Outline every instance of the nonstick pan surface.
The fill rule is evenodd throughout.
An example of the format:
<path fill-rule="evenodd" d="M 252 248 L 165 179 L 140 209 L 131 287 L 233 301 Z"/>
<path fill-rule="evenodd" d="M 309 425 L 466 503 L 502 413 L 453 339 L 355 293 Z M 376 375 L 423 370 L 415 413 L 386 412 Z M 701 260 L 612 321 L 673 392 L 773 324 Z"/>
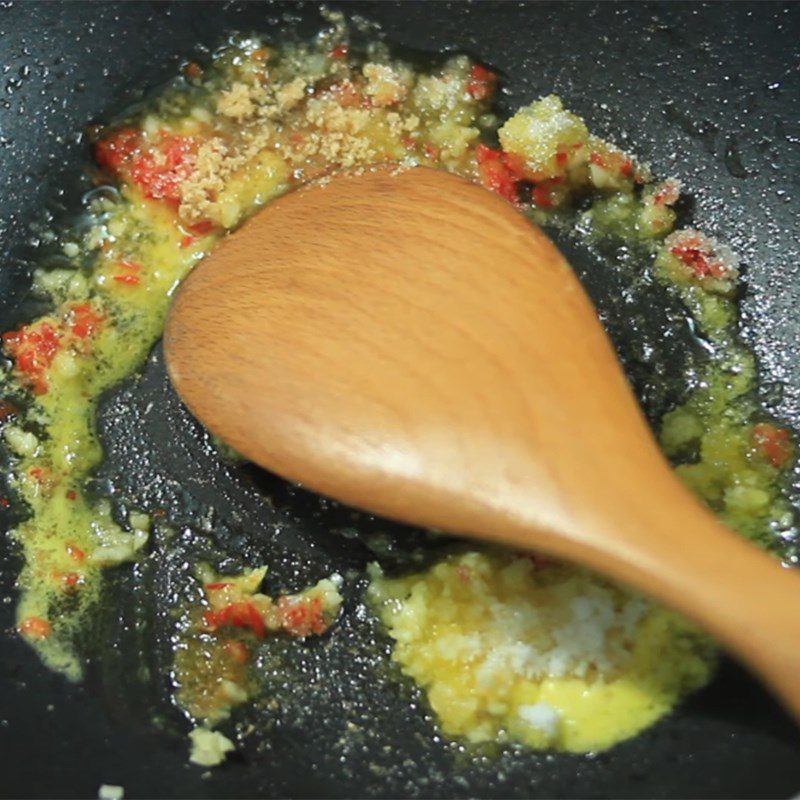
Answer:
<path fill-rule="evenodd" d="M 358 583 L 351 581 L 343 622 L 326 641 L 280 643 L 269 685 L 280 702 L 269 711 L 244 712 L 240 728 L 254 727 L 235 759 L 208 774 L 186 763 L 185 720 L 166 699 L 170 658 L 160 632 L 187 553 L 219 545 L 252 561 L 267 560 L 275 586 L 299 586 L 330 572 L 362 567 L 371 557 L 367 539 L 378 534 L 400 562 L 418 534 L 333 504 L 248 466 L 220 462 L 208 437 L 183 408 L 167 381 L 158 347 L 139 378 L 117 388 L 103 403 L 100 425 L 109 458 L 95 478 L 99 490 L 152 511 L 161 508 L 175 535 L 156 534 L 152 554 L 139 567 L 114 574 L 109 609 L 99 611 L 90 642 L 86 683 L 76 686 L 45 670 L 13 632 L 13 585 L 18 563 L 8 540 L 0 558 L 0 629 L 0 797 L 93 797 L 101 783 L 122 784 L 128 797 L 351 797 L 430 796 L 529 797 L 788 797 L 800 790 L 800 743 L 796 727 L 752 679 L 728 661 L 715 682 L 645 734 L 597 756 L 551 755 L 508 749 L 470 753 L 443 740 L 427 713 L 424 698 L 386 665 L 387 640 L 365 612 Z M 792 4 L 390 3 L 330 4 L 382 24 L 388 39 L 418 51 L 466 50 L 504 73 L 509 108 L 554 90 L 597 131 L 651 161 L 655 174 L 679 176 L 691 196 L 687 217 L 735 247 L 745 263 L 744 334 L 761 360 L 763 402 L 778 417 L 800 427 L 800 232 L 797 211 L 800 181 L 800 6 Z M 76 212 L 88 147 L 79 135 L 88 121 L 104 120 L 176 72 L 180 63 L 220 44 L 228 31 L 279 31 L 287 13 L 296 29 L 311 35 L 322 24 L 318 6 L 253 3 L 1 3 L 0 17 L 0 329 L 8 329 L 36 310 L 27 290 L 37 241 L 30 222 Z M 689 334 L 662 337 L 664 319 L 679 313 L 653 286 L 630 294 L 600 254 L 567 239 L 558 240 L 585 281 L 653 420 L 675 401 L 679 376 L 697 357 Z"/>

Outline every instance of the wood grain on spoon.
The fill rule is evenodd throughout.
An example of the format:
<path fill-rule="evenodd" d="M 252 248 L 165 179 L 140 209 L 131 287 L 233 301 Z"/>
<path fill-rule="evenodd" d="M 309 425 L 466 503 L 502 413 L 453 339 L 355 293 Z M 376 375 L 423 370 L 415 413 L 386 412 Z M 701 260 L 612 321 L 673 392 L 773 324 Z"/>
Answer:
<path fill-rule="evenodd" d="M 209 429 L 259 465 L 346 503 L 400 520 L 514 547 L 541 550 L 590 567 L 637 588 L 694 618 L 753 668 L 800 716 L 800 577 L 722 526 L 680 483 L 661 454 L 589 300 L 568 264 L 544 234 L 504 201 L 477 186 L 443 172 L 420 168 L 395 174 L 386 167 L 360 175 L 346 174 L 283 196 L 243 226 L 193 272 L 178 293 L 165 331 L 168 372 L 190 409 Z"/>

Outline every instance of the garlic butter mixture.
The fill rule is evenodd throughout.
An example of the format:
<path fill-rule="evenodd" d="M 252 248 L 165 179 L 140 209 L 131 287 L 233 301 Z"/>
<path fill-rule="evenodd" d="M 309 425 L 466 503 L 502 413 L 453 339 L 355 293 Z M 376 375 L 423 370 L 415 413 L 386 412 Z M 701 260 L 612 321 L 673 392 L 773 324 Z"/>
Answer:
<path fill-rule="evenodd" d="M 94 423 L 99 395 L 138 369 L 161 334 L 170 297 L 184 276 L 229 231 L 270 199 L 333 170 L 390 162 L 447 169 L 480 183 L 541 223 L 571 227 L 596 240 L 625 243 L 641 254 L 641 267 L 675 290 L 714 352 L 692 394 L 662 420 L 661 441 L 683 479 L 732 527 L 782 554 L 780 533 L 793 528 L 792 510 L 780 487 L 794 452 L 790 432 L 764 417 L 753 399 L 754 357 L 737 341 L 737 258 L 728 249 L 697 230 L 676 228 L 679 182 L 653 179 L 645 163 L 596 136 L 553 95 L 537 99 L 503 122 L 491 111 L 499 76 L 462 55 L 423 69 L 396 59 L 382 43 L 356 51 L 340 21 L 309 44 L 269 44 L 254 38 L 233 39 L 206 64 L 187 63 L 181 77 L 140 109 L 97 132 L 93 152 L 98 185 L 90 204 L 92 226 L 58 233 L 68 267 L 35 273 L 35 288 L 53 302 L 49 313 L 3 335 L 2 436 L 11 457 L 11 502 L 23 504 L 29 514 L 12 534 L 25 559 L 19 583 L 18 629 L 48 665 L 75 679 L 81 674 L 75 639 L 94 605 L 103 600 L 103 572 L 146 554 L 151 520 L 134 510 L 121 519 L 108 500 L 87 495 L 85 482 L 104 457 Z M 393 658 L 425 691 L 445 733 L 472 741 L 512 740 L 538 747 L 585 751 L 607 747 L 656 721 L 688 692 L 706 683 L 713 671 L 714 647 L 682 619 L 590 573 L 542 558 L 471 547 L 417 574 L 389 577 L 372 567 L 369 597 L 395 643 Z M 185 611 L 176 632 L 174 697 L 194 723 L 192 760 L 205 766 L 221 761 L 234 744 L 212 727 L 259 691 L 253 649 L 271 636 L 323 636 L 339 615 L 341 578 L 336 575 L 300 592 L 273 598 L 261 592 L 265 569 L 218 575 L 211 564 L 192 565 L 204 601 Z"/>

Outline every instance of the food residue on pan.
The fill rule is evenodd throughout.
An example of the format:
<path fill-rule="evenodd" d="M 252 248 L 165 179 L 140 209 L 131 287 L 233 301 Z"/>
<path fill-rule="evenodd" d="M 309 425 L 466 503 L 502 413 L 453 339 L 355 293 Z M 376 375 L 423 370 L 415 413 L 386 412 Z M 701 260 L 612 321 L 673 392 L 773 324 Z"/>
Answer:
<path fill-rule="evenodd" d="M 503 122 L 492 111 L 500 76 L 465 56 L 450 56 L 425 69 L 396 58 L 384 44 L 355 48 L 342 21 L 309 44 L 267 43 L 257 38 L 235 38 L 206 64 L 187 63 L 182 77 L 137 111 L 100 130 L 93 147 L 99 185 L 90 206 L 93 224 L 82 233 L 62 231 L 63 255 L 69 266 L 35 272 L 35 288 L 53 302 L 50 312 L 2 335 L 5 356 L 0 413 L 3 440 L 11 458 L 10 485 L 29 513 L 12 534 L 25 558 L 19 581 L 18 630 L 49 665 L 76 680 L 82 674 L 74 638 L 103 595 L 103 572 L 145 555 L 153 521 L 140 511 L 116 514 L 110 502 L 87 491 L 87 480 L 104 456 L 95 425 L 99 395 L 139 369 L 162 330 L 171 295 L 185 275 L 226 233 L 269 200 L 334 169 L 387 162 L 435 167 L 458 173 L 497 193 L 542 225 L 572 226 L 591 239 L 627 242 L 641 254 L 641 268 L 675 291 L 714 352 L 694 390 L 661 421 L 661 442 L 686 483 L 734 529 L 777 552 L 794 514 L 780 487 L 795 454 L 790 431 L 765 416 L 754 399 L 754 357 L 737 338 L 738 258 L 699 230 L 676 228 L 681 187 L 676 179 L 657 180 L 633 155 L 596 136 L 552 94 L 534 101 Z M 392 659 L 424 688 L 446 734 L 473 742 L 498 740 L 582 752 L 608 747 L 653 723 L 711 677 L 716 654 L 707 639 L 681 618 L 595 575 L 548 559 L 471 546 L 413 574 L 389 578 L 375 565 L 367 597 L 395 643 Z M 175 646 L 174 697 L 192 722 L 192 761 L 203 766 L 218 763 L 234 745 L 214 727 L 259 692 L 259 674 L 251 652 L 274 636 L 322 636 L 336 620 L 341 605 L 338 576 L 274 599 L 260 591 L 265 569 L 218 575 L 200 562 L 192 566 L 203 597 L 183 615 Z"/>

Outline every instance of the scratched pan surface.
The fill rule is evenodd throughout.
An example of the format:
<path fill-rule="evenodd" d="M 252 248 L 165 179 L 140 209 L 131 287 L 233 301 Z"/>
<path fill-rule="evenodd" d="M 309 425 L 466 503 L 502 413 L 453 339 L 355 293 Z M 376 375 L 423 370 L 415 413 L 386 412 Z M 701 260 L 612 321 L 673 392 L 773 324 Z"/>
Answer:
<path fill-rule="evenodd" d="M 593 758 L 523 752 L 464 753 L 440 738 L 419 695 L 385 666 L 386 639 L 364 613 L 358 581 L 349 581 L 344 621 L 326 641 L 277 643 L 268 682 L 273 707 L 242 713 L 239 730 L 254 727 L 236 760 L 207 776 L 186 763 L 185 720 L 165 699 L 169 676 L 166 610 L 184 590 L 186 556 L 223 551 L 271 566 L 272 587 L 298 587 L 327 573 L 363 567 L 376 536 L 399 562 L 407 558 L 415 533 L 334 505 L 250 467 L 225 464 L 170 390 L 158 347 L 140 376 L 111 393 L 102 406 L 101 428 L 110 458 L 95 478 L 95 487 L 123 504 L 164 510 L 175 535 L 157 532 L 150 557 L 134 571 L 120 571 L 112 580 L 115 601 L 100 613 L 86 644 L 88 680 L 77 687 L 44 670 L 30 651 L 12 636 L 15 554 L 6 540 L 0 558 L 0 744 L 2 797 L 95 796 L 100 783 L 123 784 L 129 797 L 339 796 L 788 797 L 800 790 L 800 741 L 793 725 L 759 687 L 731 662 L 713 684 L 644 735 Z M 739 250 L 746 264 L 745 333 L 761 359 L 764 400 L 775 415 L 800 424 L 800 341 L 796 311 L 800 294 L 797 201 L 800 194 L 800 6 L 767 4 L 485 4 L 363 3 L 343 9 L 379 22 L 392 40 L 420 51 L 467 50 L 505 72 L 509 106 L 555 90 L 597 130 L 651 160 L 656 173 L 684 178 L 692 198 L 685 213 Z M 37 249 L 29 226 L 47 207 L 56 216 L 76 212 L 86 149 L 78 134 L 89 120 L 106 119 L 146 90 L 171 77 L 181 61 L 219 44 L 228 30 L 278 31 L 288 10 L 298 30 L 312 33 L 321 22 L 315 5 L 103 3 L 36 4 L 3 2 L 0 13 L 0 328 L 7 329 L 35 310 L 28 295 L 30 259 Z M 562 240 L 609 328 L 649 414 L 654 418 L 678 398 L 680 378 L 700 356 L 677 307 L 657 287 L 627 284 L 624 272 L 577 242 Z M 678 322 L 673 335 L 662 335 L 666 321 Z"/>

